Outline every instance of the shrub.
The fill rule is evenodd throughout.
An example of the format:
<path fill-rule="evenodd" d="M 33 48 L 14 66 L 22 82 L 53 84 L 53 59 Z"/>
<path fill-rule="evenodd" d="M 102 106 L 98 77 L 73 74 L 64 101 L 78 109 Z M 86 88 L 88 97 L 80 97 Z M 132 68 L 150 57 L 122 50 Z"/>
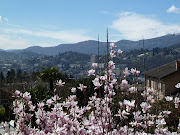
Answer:
<path fill-rule="evenodd" d="M 0 105 L 0 122 L 5 121 L 6 116 L 6 112 L 4 107 Z"/>
<path fill-rule="evenodd" d="M 115 63 L 112 61 L 115 56 L 115 52 L 114 50 L 115 44 L 111 43 L 111 50 L 110 54 L 111 58 L 107 65 L 107 68 L 104 75 L 101 76 L 97 75 L 92 81 L 94 87 L 89 87 L 84 84 L 86 83 L 80 83 L 79 86 L 71 88 L 71 92 L 75 95 L 71 95 L 62 102 L 60 102 L 59 96 L 54 93 L 54 96 L 42 102 L 36 104 L 32 104 L 30 92 L 21 93 L 20 91 L 15 91 L 15 96 L 16 98 L 13 104 L 14 106 L 14 112 L 16 116 L 16 130 L 10 134 L 37 135 L 51 134 L 53 135 L 57 134 L 62 135 L 69 135 L 73 134 L 78 135 L 119 135 L 134 134 L 138 135 L 143 134 L 171 134 L 173 133 L 169 131 L 175 131 L 173 134 L 177 134 L 180 133 L 180 124 L 173 126 L 169 125 L 169 130 L 167 124 L 166 119 L 171 112 L 170 110 L 161 110 L 153 111 L 153 106 L 158 101 L 154 98 L 155 96 L 155 91 L 152 89 L 148 89 L 139 94 L 137 90 L 137 76 L 139 75 L 139 71 L 132 68 L 130 72 L 127 67 L 123 72 L 125 77 L 119 85 L 112 70 L 115 68 Z M 170 103 L 174 109 L 178 109 L 180 101 L 178 97 L 173 98 L 171 97 L 166 97 L 166 101 Z M 76 92 L 82 96 L 81 100 L 85 99 L 86 101 L 79 106 L 77 101 Z M 89 71 L 89 75 L 95 76 L 97 64 L 93 64 L 93 69 Z M 134 77 L 131 85 L 128 83 L 127 78 L 131 73 Z M 65 83 L 61 80 L 57 81 L 57 86 L 63 87 Z M 87 92 L 91 95 L 90 90 L 91 90 L 95 93 L 87 100 Z M 143 99 L 140 100 L 138 99 L 139 95 L 142 95 Z M 33 123 L 32 118 L 35 119 L 35 124 Z M 165 104 L 160 102 L 159 104 L 163 105 Z M 103 89 L 103 93 L 100 91 L 98 91 Z"/>

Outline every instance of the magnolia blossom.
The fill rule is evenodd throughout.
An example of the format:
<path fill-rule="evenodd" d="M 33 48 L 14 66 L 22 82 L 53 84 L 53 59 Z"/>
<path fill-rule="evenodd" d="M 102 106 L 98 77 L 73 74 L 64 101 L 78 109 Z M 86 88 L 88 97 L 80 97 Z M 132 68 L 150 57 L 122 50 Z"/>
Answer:
<path fill-rule="evenodd" d="M 41 110 L 44 106 L 44 103 L 42 102 L 40 103 L 38 103 L 38 106 Z"/>
<path fill-rule="evenodd" d="M 92 69 L 88 71 L 88 76 L 94 76 L 95 74 L 94 75 L 95 71 L 96 70 Z"/>
<path fill-rule="evenodd" d="M 179 107 L 180 99 L 177 97 L 176 96 L 174 100 L 175 108 L 178 108 Z"/>
<path fill-rule="evenodd" d="M 179 83 L 175 85 L 176 88 L 180 88 L 180 83 Z"/>
<path fill-rule="evenodd" d="M 46 102 L 46 104 L 50 107 L 53 102 L 52 99 L 48 99 Z"/>
<path fill-rule="evenodd" d="M 165 97 L 166 101 L 172 101 L 173 99 L 173 97 L 167 96 Z"/>
<path fill-rule="evenodd" d="M 135 104 L 135 100 L 130 101 L 128 100 L 124 100 L 124 103 L 123 103 L 126 107 L 126 111 L 128 112 L 132 109 L 130 108 L 134 108 Z"/>
<path fill-rule="evenodd" d="M 130 74 L 130 73 L 127 67 L 126 67 L 124 71 L 123 70 L 123 74 L 126 76 L 124 77 L 128 77 Z"/>
<path fill-rule="evenodd" d="M 112 58 L 116 57 L 115 53 L 116 51 L 115 50 L 111 50 L 110 53 L 111 58 Z"/>
<path fill-rule="evenodd" d="M 92 63 L 93 70 L 94 69 L 96 69 L 98 65 L 97 63 Z"/>
<path fill-rule="evenodd" d="M 133 87 L 129 88 L 130 93 L 136 93 L 137 91 L 137 87 Z"/>
<path fill-rule="evenodd" d="M 148 88 L 147 91 L 147 95 L 151 94 L 155 94 L 153 93 L 155 92 L 153 88 Z"/>
<path fill-rule="evenodd" d="M 109 61 L 108 64 L 109 69 L 113 70 L 115 67 L 115 63 L 113 61 Z"/>
<path fill-rule="evenodd" d="M 140 72 L 140 71 L 137 70 L 132 68 L 130 72 L 135 76 L 139 76 Z"/>
<path fill-rule="evenodd" d="M 121 55 L 123 51 L 120 49 L 119 48 L 117 52 L 119 56 L 120 55 Z"/>
<path fill-rule="evenodd" d="M 147 122 L 147 126 L 150 127 L 154 125 L 154 122 L 150 120 L 148 121 Z"/>
<path fill-rule="evenodd" d="M 142 102 L 140 105 L 142 109 L 143 113 L 147 113 L 146 112 L 150 107 L 151 109 L 151 105 L 149 105 L 145 102 Z"/>
<path fill-rule="evenodd" d="M 137 120 L 138 124 L 143 118 L 142 114 L 141 116 L 141 111 L 136 111 L 138 112 L 133 112 L 134 118 L 136 122 Z"/>
<path fill-rule="evenodd" d="M 99 82 L 99 78 L 95 78 L 92 82 L 93 82 L 94 86 L 96 86 L 96 88 L 100 88 L 102 84 Z"/>
<path fill-rule="evenodd" d="M 74 93 L 76 93 L 76 88 L 72 87 L 74 88 L 71 88 L 71 92 Z"/>
<path fill-rule="evenodd" d="M 57 80 L 56 86 L 57 85 L 60 87 L 64 86 L 65 82 L 62 82 L 61 78 L 58 82 Z"/>
<path fill-rule="evenodd" d="M 118 112 L 119 113 L 114 116 L 118 116 L 122 119 L 127 119 L 128 118 L 127 115 L 131 114 L 129 113 L 124 110 L 123 111 L 119 110 Z"/>
<path fill-rule="evenodd" d="M 180 121 L 179 119 L 179 123 L 177 128 L 179 133 L 180 131 Z"/>
<path fill-rule="evenodd" d="M 20 91 L 18 90 L 17 89 L 14 93 L 14 96 L 17 97 L 20 95 Z"/>
<path fill-rule="evenodd" d="M 15 98 L 16 98 L 13 102 L 13 110 L 15 115 L 16 121 L 16 128 L 9 133 L 9 129 L 5 126 L 8 124 L 2 124 L 6 134 L 17 135 L 15 134 L 24 135 L 70 135 L 74 134 L 81 135 L 128 135 L 132 135 L 161 134 L 179 134 L 180 130 L 180 122 L 177 128 L 177 132 L 170 132 L 167 127 L 165 119 L 172 112 L 167 110 L 161 111 L 158 115 L 154 115 L 151 110 L 149 112 L 148 109 L 152 108 L 150 104 L 154 102 L 153 97 L 155 93 L 153 89 L 148 89 L 142 94 L 145 102 L 139 103 L 142 110 L 137 110 L 139 107 L 138 101 L 142 100 L 135 100 L 137 95 L 133 93 L 137 91 L 137 86 L 129 84 L 126 78 L 119 84 L 117 84 L 117 80 L 113 71 L 115 67 L 115 63 L 113 61 L 109 61 L 107 69 L 102 76 L 98 76 L 92 81 L 95 87 L 95 89 L 100 87 L 104 88 L 104 92 L 102 93 L 102 97 L 98 97 L 99 95 L 95 92 L 93 96 L 89 97 L 88 104 L 84 106 L 79 107 L 76 95 L 75 96 L 76 89 L 75 87 L 71 88 L 71 92 L 75 94 L 67 97 L 64 101 L 60 102 L 59 96 L 54 93 L 54 96 L 47 100 L 45 99 L 37 104 L 33 104 L 30 93 L 26 92 L 23 94 L 18 91 L 15 91 Z M 179 107 L 180 100 L 178 96 L 174 100 L 175 108 Z M 78 89 L 84 92 L 87 87 L 80 83 Z M 130 72 L 127 67 L 124 72 L 125 77 L 129 76 Z M 138 73 L 136 69 L 131 69 L 131 74 L 137 75 Z M 120 107 L 111 110 L 117 102 L 118 100 Z M 63 87 L 64 84 L 61 79 L 56 84 Z M 120 116 L 120 121 L 116 123 L 114 116 Z M 174 99 L 171 97 L 165 97 L 167 101 L 171 101 Z M 90 74 L 95 74 L 93 73 L 98 64 L 94 64 L 94 68 Z M 114 43 L 111 44 L 111 50 L 115 47 Z M 116 94 L 115 91 L 119 92 L 117 97 L 112 97 Z M 118 114 L 114 115 L 114 112 L 118 109 Z M 31 124 L 35 122 L 37 125 L 35 126 Z M 115 50 L 110 52 L 114 55 Z M 127 95 L 123 97 L 122 93 L 125 94 Z M 115 86 L 121 86 L 120 90 L 119 88 Z M 128 96 L 129 92 L 132 93 Z M 94 92 L 94 89 L 91 91 Z"/>
<path fill-rule="evenodd" d="M 30 93 L 26 92 L 23 94 L 23 98 L 28 102 L 30 101 L 31 97 Z"/>
<path fill-rule="evenodd" d="M 157 127 L 161 127 L 166 124 L 164 117 L 163 119 L 160 119 L 156 120 Z"/>
<path fill-rule="evenodd" d="M 147 102 L 152 103 L 154 103 L 156 101 L 154 100 L 152 95 L 149 95 L 147 98 Z"/>
<path fill-rule="evenodd" d="M 122 83 L 121 83 L 124 89 L 128 89 L 128 81 L 126 80 L 122 80 Z"/>
<path fill-rule="evenodd" d="M 171 112 L 172 111 L 170 111 L 163 111 L 163 113 L 167 118 L 168 116 Z"/>
<path fill-rule="evenodd" d="M 110 47 L 112 50 L 116 47 L 115 44 L 116 43 L 110 43 Z"/>
<path fill-rule="evenodd" d="M 80 87 L 77 88 L 80 89 L 83 93 L 87 87 L 87 86 L 82 85 L 84 84 L 79 84 Z"/>

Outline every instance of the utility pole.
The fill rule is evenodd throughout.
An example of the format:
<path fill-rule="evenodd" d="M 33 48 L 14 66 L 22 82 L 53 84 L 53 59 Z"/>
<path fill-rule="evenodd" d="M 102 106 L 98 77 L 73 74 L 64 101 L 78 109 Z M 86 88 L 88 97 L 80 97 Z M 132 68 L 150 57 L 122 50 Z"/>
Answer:
<path fill-rule="evenodd" d="M 2 96 L 2 82 L 1 73 L 0 75 L 0 104 L 1 106 Z"/>
<path fill-rule="evenodd" d="M 98 73 L 100 73 L 99 62 L 99 33 L 98 36 Z"/>
<path fill-rule="evenodd" d="M 144 87 L 147 94 L 146 87 L 146 75 L 145 62 L 145 57 L 144 44 L 144 36 L 143 39 L 143 63 L 144 77 Z"/>
<path fill-rule="evenodd" d="M 109 52 L 108 39 L 108 27 L 107 30 L 107 67 L 108 65 L 109 56 Z"/>

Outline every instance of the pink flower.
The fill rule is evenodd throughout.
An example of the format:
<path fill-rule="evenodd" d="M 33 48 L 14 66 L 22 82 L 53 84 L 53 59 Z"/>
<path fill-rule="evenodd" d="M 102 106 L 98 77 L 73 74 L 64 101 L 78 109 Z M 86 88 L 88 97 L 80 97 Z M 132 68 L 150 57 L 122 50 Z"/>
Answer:
<path fill-rule="evenodd" d="M 96 69 L 98 65 L 96 64 L 98 63 L 92 63 L 93 70 L 94 69 Z"/>
<path fill-rule="evenodd" d="M 17 89 L 14 94 L 15 97 L 19 97 L 20 93 L 19 89 L 18 91 Z"/>
<path fill-rule="evenodd" d="M 37 119 L 36 122 L 37 125 L 40 125 L 40 119 Z"/>
<path fill-rule="evenodd" d="M 87 86 L 82 85 L 84 84 L 79 84 L 80 87 L 77 88 L 80 89 L 83 93 L 87 87 Z"/>
<path fill-rule="evenodd" d="M 95 87 L 96 85 L 96 88 L 101 88 L 99 87 L 103 84 L 100 84 L 99 79 L 100 78 L 96 78 L 92 81 Z"/>
<path fill-rule="evenodd" d="M 33 115 L 28 113 L 26 113 L 26 117 L 28 121 Z"/>
<path fill-rule="evenodd" d="M 113 61 L 109 61 L 108 64 L 109 69 L 113 70 L 115 67 L 115 63 Z"/>
<path fill-rule="evenodd" d="M 163 119 L 160 119 L 156 120 L 157 127 L 161 127 L 166 124 L 164 117 Z"/>
<path fill-rule="evenodd" d="M 173 99 L 173 97 L 167 96 L 165 97 L 166 101 L 172 101 Z"/>
<path fill-rule="evenodd" d="M 46 102 L 49 107 L 50 107 L 53 102 L 52 99 L 48 99 Z"/>
<path fill-rule="evenodd" d="M 76 88 L 72 87 L 74 88 L 71 88 L 71 92 L 75 94 L 76 92 Z"/>
<path fill-rule="evenodd" d="M 148 122 L 147 120 L 147 124 L 149 127 L 154 125 L 154 122 L 149 120 Z"/>
<path fill-rule="evenodd" d="M 180 88 L 180 83 L 179 83 L 175 85 L 176 88 Z"/>
<path fill-rule="evenodd" d="M 137 88 L 136 87 L 132 87 L 130 88 L 129 89 L 130 93 L 136 93 L 137 92 Z"/>
<path fill-rule="evenodd" d="M 120 50 L 122 49 L 118 49 L 117 53 L 119 54 L 117 55 L 121 55 L 123 51 Z"/>
<path fill-rule="evenodd" d="M 149 94 L 153 94 L 155 92 L 153 88 L 148 88 L 147 91 L 148 96 Z"/>
<path fill-rule="evenodd" d="M 116 43 L 110 43 L 110 48 L 113 49 L 116 47 L 115 44 Z"/>
<path fill-rule="evenodd" d="M 32 103 L 30 106 L 29 104 L 30 111 L 34 111 L 35 107 L 34 105 L 33 107 Z"/>
<path fill-rule="evenodd" d="M 140 72 L 140 71 L 137 70 L 132 68 L 131 71 L 131 73 L 135 76 L 139 76 Z"/>
<path fill-rule="evenodd" d="M 94 75 L 95 71 L 96 70 L 92 69 L 88 71 L 88 76 L 94 76 L 95 74 Z"/>
<path fill-rule="evenodd" d="M 57 85 L 60 87 L 64 86 L 65 82 L 62 82 L 61 78 L 58 82 L 57 80 L 56 86 Z"/>
<path fill-rule="evenodd" d="M 30 93 L 26 92 L 23 94 L 23 98 L 28 102 L 30 101 L 31 97 Z"/>
<path fill-rule="evenodd" d="M 149 105 L 145 102 L 142 102 L 140 105 L 142 109 L 143 113 L 147 113 L 146 112 L 150 107 L 151 109 L 151 105 Z"/>
<path fill-rule="evenodd" d="M 154 103 L 155 102 L 153 98 L 153 96 L 149 95 L 147 98 L 147 102 Z"/>
<path fill-rule="evenodd" d="M 57 100 L 61 100 L 60 99 L 58 95 L 54 95 L 56 96 L 52 97 L 52 100 L 55 102 L 57 102 Z"/>
<path fill-rule="evenodd" d="M 115 52 L 117 51 L 111 50 L 110 54 L 111 58 L 112 58 L 116 57 Z"/>
<path fill-rule="evenodd" d="M 119 110 L 117 115 L 114 116 L 120 116 L 121 119 L 127 119 L 128 118 L 127 115 L 131 114 L 129 113 L 124 110 L 123 111 Z"/>
<path fill-rule="evenodd" d="M 41 110 L 44 106 L 44 103 L 42 102 L 40 103 L 38 103 L 38 106 Z"/>
<path fill-rule="evenodd" d="M 128 77 L 130 74 L 130 73 L 127 67 L 126 67 L 124 71 L 123 70 L 123 74 L 126 76 L 124 77 Z"/>
<path fill-rule="evenodd" d="M 167 117 L 171 112 L 172 111 L 163 111 L 163 114 Z"/>
<path fill-rule="evenodd" d="M 178 108 L 179 107 L 180 99 L 177 97 L 176 96 L 174 100 L 175 108 Z"/>
<path fill-rule="evenodd" d="M 124 103 L 123 103 L 126 107 L 126 111 L 128 112 L 132 109 L 130 108 L 134 108 L 135 104 L 135 100 L 130 101 L 128 100 L 124 100 Z"/>

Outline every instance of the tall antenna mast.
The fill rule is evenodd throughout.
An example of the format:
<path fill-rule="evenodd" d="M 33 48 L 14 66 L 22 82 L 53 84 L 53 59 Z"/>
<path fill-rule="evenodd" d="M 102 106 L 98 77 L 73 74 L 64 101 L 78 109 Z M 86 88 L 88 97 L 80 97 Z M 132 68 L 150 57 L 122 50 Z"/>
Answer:
<path fill-rule="evenodd" d="M 144 36 L 143 39 L 143 64 L 144 76 L 144 87 L 146 91 L 146 76 L 145 63 L 145 57 L 144 44 Z"/>
<path fill-rule="evenodd" d="M 108 40 L 108 26 L 107 29 L 107 65 L 108 63 L 109 57 L 109 53 Z"/>
<path fill-rule="evenodd" d="M 99 70 L 99 33 L 98 35 L 98 72 Z"/>

